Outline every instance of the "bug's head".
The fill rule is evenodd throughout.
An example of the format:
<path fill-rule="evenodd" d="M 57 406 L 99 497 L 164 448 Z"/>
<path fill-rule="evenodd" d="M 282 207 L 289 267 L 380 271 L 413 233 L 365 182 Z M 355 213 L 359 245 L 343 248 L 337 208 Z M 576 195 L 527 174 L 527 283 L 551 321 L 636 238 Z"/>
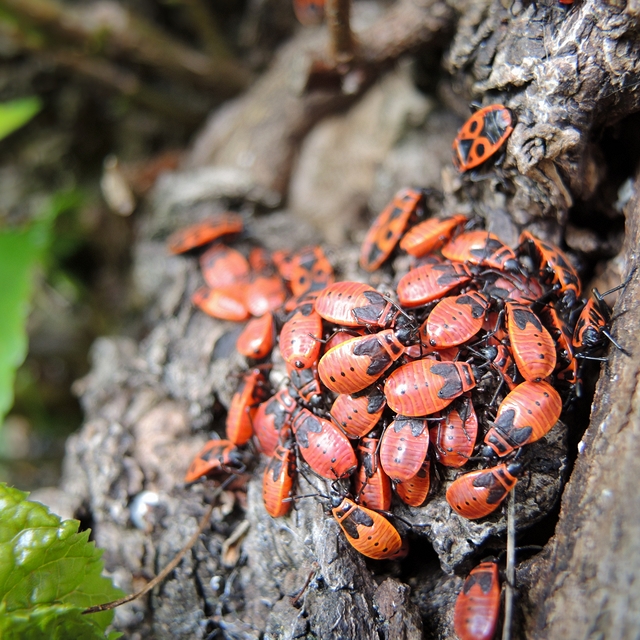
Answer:
<path fill-rule="evenodd" d="M 405 347 L 415 342 L 419 329 L 413 318 L 407 314 L 403 313 L 398 316 L 394 329 L 396 337 Z"/>

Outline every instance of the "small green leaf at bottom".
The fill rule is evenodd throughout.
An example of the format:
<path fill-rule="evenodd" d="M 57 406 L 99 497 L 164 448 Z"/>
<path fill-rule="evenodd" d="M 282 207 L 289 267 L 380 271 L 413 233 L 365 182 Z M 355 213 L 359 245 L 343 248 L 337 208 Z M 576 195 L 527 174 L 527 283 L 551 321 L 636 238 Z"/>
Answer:
<path fill-rule="evenodd" d="M 26 500 L 28 494 L 0 483 L 0 638 L 44 638 L 105 639 L 104 632 L 114 616 L 112 610 L 84 616 L 80 613 L 88 607 L 116 599 L 124 595 L 122 591 L 114 587 L 109 579 L 102 576 L 103 563 L 100 559 L 102 554 L 88 538 L 89 531 L 78 533 L 79 522 L 75 520 L 62 520 L 41 504 Z"/>

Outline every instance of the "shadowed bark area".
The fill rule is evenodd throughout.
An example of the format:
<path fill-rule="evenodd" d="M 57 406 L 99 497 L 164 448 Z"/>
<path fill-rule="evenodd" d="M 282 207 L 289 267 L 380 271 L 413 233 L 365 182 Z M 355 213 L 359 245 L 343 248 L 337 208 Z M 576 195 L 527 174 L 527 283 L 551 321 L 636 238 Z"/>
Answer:
<path fill-rule="evenodd" d="M 636 271 L 616 304 L 613 334 L 630 352 L 631 357 L 611 347 L 608 362 L 603 366 L 593 402 L 591 422 L 579 446 L 579 456 L 562 498 L 562 507 L 555 535 L 534 570 L 531 582 L 528 628 L 530 637 L 561 638 L 634 638 L 640 629 L 639 595 L 635 585 L 640 574 L 640 501 L 636 487 L 636 480 L 640 471 L 640 430 L 638 376 L 640 368 L 635 337 L 640 320 L 640 281 Z M 625 250 L 627 269 L 637 269 L 640 237 L 640 199 L 636 180 L 634 199 L 626 207 L 627 224 Z"/>
<path fill-rule="evenodd" d="M 333 222 L 345 230 L 340 243 L 327 248 L 341 279 L 365 279 L 357 264 L 357 242 L 366 226 L 361 207 L 336 209 L 333 220 L 305 218 L 296 207 L 273 212 L 303 170 L 313 177 L 297 201 L 320 202 L 333 198 L 333 188 L 322 172 L 336 155 L 342 156 L 341 186 L 354 202 L 384 201 L 407 182 L 417 158 L 443 179 L 444 212 L 472 212 L 484 217 L 488 228 L 514 246 L 523 227 L 558 242 L 572 202 L 593 199 L 606 181 L 608 164 L 598 144 L 598 133 L 639 109 L 638 8 L 585 0 L 568 9 L 540 4 L 479 2 L 401 2 L 356 37 L 355 56 L 347 72 L 332 68 L 320 41 L 309 55 L 302 35 L 288 43 L 269 71 L 243 96 L 214 114 L 194 145 L 187 168 L 158 183 L 135 250 L 135 279 L 150 328 L 144 340 L 104 338 L 94 346 L 92 372 L 75 386 L 86 412 L 86 424 L 68 445 L 64 490 L 76 496 L 92 520 L 96 542 L 106 550 L 105 561 L 128 592 L 162 568 L 192 534 L 212 489 L 205 483 L 186 488 L 181 481 L 189 462 L 213 431 L 224 432 L 224 414 L 246 362 L 234 350 L 240 326 L 211 319 L 193 308 L 189 298 L 201 282 L 195 257 L 167 257 L 163 240 L 171 230 L 238 203 L 249 222 L 243 249 L 258 241 L 270 249 L 299 247 L 331 238 Z M 414 529 L 408 533 L 412 551 L 407 562 L 367 562 L 348 545 L 321 498 L 300 499 L 289 517 L 275 520 L 266 515 L 261 496 L 262 461 L 256 457 L 246 493 L 241 485 L 225 492 L 200 542 L 150 598 L 119 609 L 116 624 L 131 637 L 137 632 L 159 638 L 205 638 L 216 632 L 230 638 L 452 638 L 452 605 L 465 573 L 487 550 L 504 546 L 505 519 L 501 511 L 475 523 L 452 514 L 443 491 L 457 472 L 444 471 L 430 501 L 421 509 L 397 508 Z M 525 620 L 515 631 L 523 637 L 632 637 L 640 607 L 634 605 L 633 581 L 638 577 L 637 521 L 640 511 L 634 501 L 638 443 L 635 398 L 638 359 L 614 351 L 596 391 L 594 418 L 585 436 L 565 496 L 556 535 L 545 550 L 521 570 L 522 585 L 532 585 L 523 599 Z M 369 163 L 350 162 L 349 128 L 343 125 L 372 96 L 399 69 L 386 70 L 401 54 L 438 55 L 446 37 L 452 37 L 444 65 L 437 70 L 440 97 L 448 106 L 399 107 L 398 130 L 386 143 L 385 155 Z M 507 104 L 518 122 L 508 143 L 503 169 L 485 171 L 478 182 L 454 172 L 448 154 L 457 126 L 449 111 L 467 115 L 462 105 L 472 98 Z M 517 485 L 517 523 L 520 531 L 544 518 L 557 501 L 569 468 L 567 439 L 584 425 L 559 423 L 546 438 L 530 447 L 530 479 Z M 622 295 L 613 332 L 632 352 L 637 325 L 637 276 Z M 639 202 L 636 196 L 627 207 L 627 267 L 637 259 Z M 321 60 L 336 83 L 304 93 L 312 61 Z M 136 500 L 143 490 L 154 492 L 158 501 L 138 518 Z M 299 493 L 328 493 L 327 485 L 300 479 Z M 369 114 L 372 131 L 390 101 L 378 100 Z M 393 289 L 390 270 L 374 275 L 374 284 Z M 368 182 L 353 177 L 348 164 L 370 174 Z M 615 218 L 612 196 L 602 204 Z"/>

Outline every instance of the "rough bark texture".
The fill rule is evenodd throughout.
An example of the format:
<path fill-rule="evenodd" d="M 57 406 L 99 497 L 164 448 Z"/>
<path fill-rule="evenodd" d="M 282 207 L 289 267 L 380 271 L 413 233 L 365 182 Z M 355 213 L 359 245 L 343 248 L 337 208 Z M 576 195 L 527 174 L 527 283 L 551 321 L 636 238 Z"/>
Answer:
<path fill-rule="evenodd" d="M 640 283 L 637 271 L 622 294 L 616 306 L 615 334 L 630 347 L 632 357 L 613 350 L 597 385 L 590 425 L 579 445 L 580 454 L 563 496 L 560 518 L 554 535 L 533 573 L 528 599 L 539 606 L 529 610 L 528 628 L 532 637 L 559 638 L 635 638 L 640 628 L 640 595 L 635 585 L 640 573 L 640 502 L 635 484 L 639 474 L 640 432 L 638 377 L 640 369 L 635 338 L 640 320 Z M 625 252 L 628 267 L 637 268 L 640 242 L 640 199 L 636 180 L 636 194 L 627 207 L 627 234 Z"/>
<path fill-rule="evenodd" d="M 181 477 L 212 430 L 222 431 L 223 406 L 227 406 L 244 362 L 233 349 L 238 326 L 213 320 L 192 308 L 189 297 L 201 281 L 195 257 L 167 257 L 162 240 L 170 230 L 236 203 L 249 218 L 247 243 L 257 239 L 272 250 L 331 240 L 328 252 L 342 279 L 365 276 L 357 270 L 354 244 L 367 224 L 360 216 L 368 201 L 376 211 L 401 185 L 425 183 L 445 188 L 444 211 L 477 212 L 506 242 L 515 243 L 520 229 L 527 226 L 557 242 L 573 200 L 591 198 L 605 177 L 606 166 L 596 147 L 594 134 L 639 109 L 638 5 L 621 6 L 586 0 L 567 10 L 540 4 L 504 6 L 495 0 L 445 4 L 400 2 L 388 14 L 359 34 L 354 71 L 367 69 L 351 94 L 343 84 L 302 94 L 309 67 L 302 36 L 287 45 L 273 67 L 246 95 L 214 115 L 195 145 L 187 168 L 159 182 L 135 250 L 137 291 L 150 329 L 143 341 L 106 337 L 94 345 L 92 372 L 76 386 L 86 412 L 86 425 L 69 443 L 63 490 L 76 498 L 76 513 L 84 513 L 120 586 L 130 592 L 165 565 L 193 532 L 211 489 L 205 484 L 184 488 Z M 505 522 L 500 513 L 474 524 L 451 514 L 440 486 L 425 507 L 401 512 L 409 522 L 422 525 L 411 533 L 412 554 L 406 563 L 367 563 L 345 541 L 335 523 L 314 499 L 300 500 L 289 517 L 275 521 L 266 515 L 260 497 L 261 466 L 252 470 L 246 494 L 239 488 L 226 491 L 211 520 L 211 527 L 167 581 L 148 598 L 118 609 L 116 625 L 130 637 L 203 638 L 216 631 L 230 638 L 451 638 L 451 611 L 463 574 L 487 547 L 501 548 Z M 521 571 L 522 584 L 529 585 L 520 634 L 534 638 L 636 637 L 639 626 L 636 582 L 640 575 L 635 481 L 638 462 L 637 360 L 615 352 L 597 389 L 593 421 L 581 445 L 553 542 Z M 450 166 L 449 146 L 461 121 L 450 113 L 462 103 L 451 87 L 464 96 L 504 101 L 514 112 L 518 123 L 508 144 L 504 169 L 476 182 L 458 176 Z M 560 422 L 548 437 L 532 446 L 531 482 L 518 485 L 517 520 L 520 532 L 554 507 L 567 472 L 567 428 Z M 405 52 L 428 51 L 448 28 L 455 33 L 446 57 L 451 78 L 442 79 L 440 93 L 448 110 L 410 89 L 409 75 L 402 65 L 388 72 L 385 65 Z M 637 328 L 638 276 L 626 288 L 614 330 L 621 340 Z M 627 207 L 627 266 L 637 261 L 639 200 Z M 363 126 L 374 132 L 384 115 L 387 135 L 364 152 L 354 141 Z M 135 498 L 144 490 L 155 492 L 159 501 L 145 513 Z M 304 213 L 315 202 L 333 212 L 319 219 Z M 338 190 L 329 174 L 333 162 L 342 162 Z M 349 110 L 315 126 L 323 114 L 351 105 Z M 224 544 L 246 521 L 249 526 L 235 545 Z M 391 287 L 389 272 L 380 272 L 373 283 Z M 290 195 L 291 209 L 266 214 Z M 394 106 L 395 117 L 388 118 L 390 97 L 406 96 Z M 312 491 L 302 479 L 300 492 Z"/>

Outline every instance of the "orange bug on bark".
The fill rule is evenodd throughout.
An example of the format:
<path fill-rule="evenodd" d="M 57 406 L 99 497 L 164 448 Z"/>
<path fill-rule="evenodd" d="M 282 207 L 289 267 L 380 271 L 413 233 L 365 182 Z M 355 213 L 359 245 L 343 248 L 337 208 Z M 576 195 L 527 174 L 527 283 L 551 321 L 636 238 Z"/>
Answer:
<path fill-rule="evenodd" d="M 556 363 L 556 351 L 553 339 L 534 312 L 526 305 L 510 302 L 505 302 L 507 329 L 513 356 L 519 371 L 526 380 L 533 381 L 539 381 L 550 375 L 554 370 Z"/>
<path fill-rule="evenodd" d="M 374 271 L 388 259 L 402 236 L 411 217 L 416 214 L 417 210 L 424 207 L 424 191 L 413 189 L 402 189 L 376 218 L 367 233 L 361 246 L 360 259 L 360 266 L 367 271 Z"/>
<path fill-rule="evenodd" d="M 282 446 L 278 445 L 265 470 L 263 477 L 263 499 L 266 511 L 274 518 L 281 517 L 287 514 L 291 508 L 292 503 L 291 499 L 292 491 L 296 476 L 296 470 L 295 453 L 290 442 Z"/>
<path fill-rule="evenodd" d="M 447 489 L 446 498 L 450 506 L 460 515 L 469 519 L 477 519 L 486 516 L 495 511 L 515 485 L 522 470 L 522 464 L 515 462 L 507 464 L 503 463 L 491 468 L 469 472 L 457 478 Z"/>
<path fill-rule="evenodd" d="M 229 212 L 213 216 L 203 221 L 178 230 L 168 237 L 167 244 L 169 251 L 173 254 L 181 254 L 209 243 L 225 235 L 240 233 L 244 227 L 242 216 L 238 214 Z"/>
<path fill-rule="evenodd" d="M 388 406 L 397 413 L 408 416 L 422 416 L 435 413 L 446 407 L 457 397 L 475 387 L 476 381 L 473 369 L 467 362 L 440 362 L 430 359 L 424 359 L 405 364 L 394 371 L 385 381 L 384 390 Z"/>
<path fill-rule="evenodd" d="M 493 640 L 496 631 L 500 608 L 500 587 L 497 560 L 491 558 L 484 561 L 472 570 L 464 583 L 461 591 L 456 601 L 454 612 L 454 629 L 460 640 Z"/>

